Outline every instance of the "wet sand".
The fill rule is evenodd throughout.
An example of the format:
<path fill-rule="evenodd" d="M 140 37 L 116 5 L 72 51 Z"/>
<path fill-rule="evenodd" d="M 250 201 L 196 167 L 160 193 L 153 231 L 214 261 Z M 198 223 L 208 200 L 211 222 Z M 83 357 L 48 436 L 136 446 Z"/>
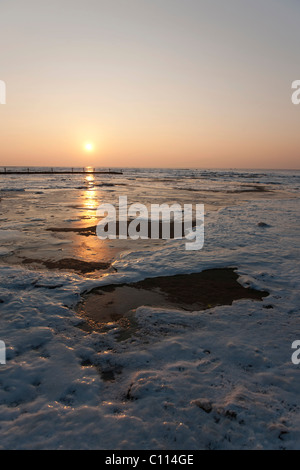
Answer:
<path fill-rule="evenodd" d="M 106 270 L 110 268 L 111 264 L 104 262 L 90 262 L 72 258 L 64 258 L 56 261 L 52 260 L 46 260 L 34 258 L 25 258 L 21 263 L 26 264 L 42 265 L 48 269 L 53 270 L 59 270 L 74 271 L 81 274 L 85 274 L 94 272 L 100 270 Z"/>

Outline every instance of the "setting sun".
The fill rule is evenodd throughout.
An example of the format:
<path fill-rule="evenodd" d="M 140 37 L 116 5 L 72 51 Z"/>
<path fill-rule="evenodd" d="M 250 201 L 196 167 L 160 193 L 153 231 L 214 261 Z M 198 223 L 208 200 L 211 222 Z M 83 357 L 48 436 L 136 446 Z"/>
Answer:
<path fill-rule="evenodd" d="M 86 151 L 90 152 L 94 150 L 94 146 L 93 143 L 89 142 L 87 142 L 84 147 Z"/>

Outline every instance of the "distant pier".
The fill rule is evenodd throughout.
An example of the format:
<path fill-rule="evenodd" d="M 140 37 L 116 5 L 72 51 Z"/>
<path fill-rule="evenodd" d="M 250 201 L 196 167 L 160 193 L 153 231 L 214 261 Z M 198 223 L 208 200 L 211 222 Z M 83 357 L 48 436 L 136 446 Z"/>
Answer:
<path fill-rule="evenodd" d="M 102 174 L 111 175 L 122 175 L 123 173 L 122 171 L 108 170 L 105 171 L 87 170 L 83 168 L 82 170 L 75 169 L 65 170 L 49 169 L 51 170 L 35 170 L 30 168 L 22 170 L 11 170 L 4 167 L 0 172 L 0 175 L 104 175 Z"/>

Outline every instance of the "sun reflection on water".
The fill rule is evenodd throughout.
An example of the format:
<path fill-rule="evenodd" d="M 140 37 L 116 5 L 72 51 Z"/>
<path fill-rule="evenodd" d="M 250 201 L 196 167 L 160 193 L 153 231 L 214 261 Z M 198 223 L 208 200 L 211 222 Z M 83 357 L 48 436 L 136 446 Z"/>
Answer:
<path fill-rule="evenodd" d="M 99 199 L 98 201 L 97 193 L 94 188 L 94 185 L 95 179 L 93 175 L 89 175 L 85 177 L 85 181 L 87 185 L 87 189 L 84 191 L 83 196 L 83 200 L 84 208 L 88 211 L 94 211 L 98 208 L 99 204 Z M 89 216 L 92 214 L 88 213 L 87 213 L 83 215 L 85 215 Z"/>

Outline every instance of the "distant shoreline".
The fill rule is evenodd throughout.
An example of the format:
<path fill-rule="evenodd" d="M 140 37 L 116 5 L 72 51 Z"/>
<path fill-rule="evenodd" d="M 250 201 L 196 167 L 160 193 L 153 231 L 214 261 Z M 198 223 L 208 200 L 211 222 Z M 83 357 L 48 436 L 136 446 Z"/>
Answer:
<path fill-rule="evenodd" d="M 29 175 L 27 174 L 34 175 L 41 175 L 66 174 L 70 175 L 75 174 L 90 174 L 88 175 L 95 174 L 114 174 L 121 175 L 124 173 L 121 171 L 82 171 L 74 170 L 76 171 L 69 170 L 65 170 L 57 171 L 59 170 L 47 171 L 48 170 L 42 171 L 33 171 L 35 170 L 29 171 L 31 170 L 25 171 L 14 171 L 8 170 L 10 171 L 2 171 L 1 170 L 0 175 Z"/>

